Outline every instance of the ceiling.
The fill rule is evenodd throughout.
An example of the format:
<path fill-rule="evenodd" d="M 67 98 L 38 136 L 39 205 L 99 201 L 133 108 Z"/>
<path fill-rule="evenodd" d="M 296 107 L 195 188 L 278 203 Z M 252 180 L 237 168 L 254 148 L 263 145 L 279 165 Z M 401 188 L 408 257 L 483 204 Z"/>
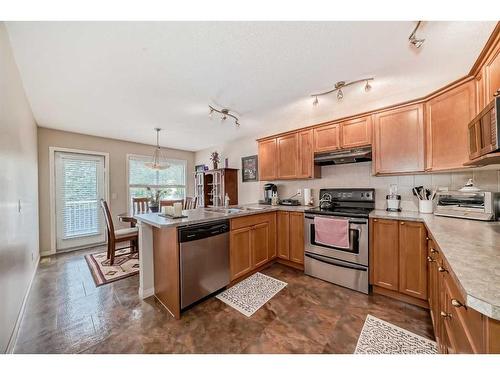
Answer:
<path fill-rule="evenodd" d="M 162 127 L 161 146 L 195 151 L 247 136 L 257 137 L 333 119 L 419 97 L 467 74 L 495 26 L 495 22 L 424 22 L 416 35 L 427 40 L 421 49 L 416 50 L 410 46 L 407 39 L 416 22 L 404 22 L 7 22 L 8 33 L 27 95 L 38 126 L 150 144 L 155 142 L 154 127 Z M 313 107 L 309 94 L 330 88 L 339 80 L 351 81 L 368 76 L 375 77 L 371 91 L 365 94 L 362 84 L 345 88 L 343 102 L 337 102 L 335 94 L 320 97 L 320 106 Z M 208 104 L 230 108 L 240 116 L 241 128 L 236 128 L 231 120 L 224 122 L 208 118 Z"/>

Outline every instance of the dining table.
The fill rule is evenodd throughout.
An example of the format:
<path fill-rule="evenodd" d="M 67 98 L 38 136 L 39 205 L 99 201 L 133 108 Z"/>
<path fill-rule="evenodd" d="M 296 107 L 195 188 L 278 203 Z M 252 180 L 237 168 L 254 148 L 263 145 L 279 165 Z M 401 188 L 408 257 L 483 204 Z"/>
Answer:
<path fill-rule="evenodd" d="M 120 213 L 122 214 L 118 214 L 117 216 L 120 222 L 125 223 L 130 223 L 130 227 L 135 227 L 137 223 L 137 219 L 135 219 L 133 214 L 129 213 Z"/>

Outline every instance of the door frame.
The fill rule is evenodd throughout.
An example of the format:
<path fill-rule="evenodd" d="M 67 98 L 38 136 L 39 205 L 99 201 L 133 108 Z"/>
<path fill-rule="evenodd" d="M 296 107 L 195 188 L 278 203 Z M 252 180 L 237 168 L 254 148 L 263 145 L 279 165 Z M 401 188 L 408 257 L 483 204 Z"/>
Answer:
<path fill-rule="evenodd" d="M 56 254 L 56 209 L 55 204 L 56 200 L 55 195 L 55 152 L 61 152 L 101 156 L 104 156 L 104 188 L 105 200 L 109 202 L 109 153 L 86 150 L 57 147 L 49 146 L 49 204 L 50 226 L 50 251 L 41 251 L 41 255 L 44 256 Z M 66 250 L 67 251 L 71 251 L 76 249 Z"/>

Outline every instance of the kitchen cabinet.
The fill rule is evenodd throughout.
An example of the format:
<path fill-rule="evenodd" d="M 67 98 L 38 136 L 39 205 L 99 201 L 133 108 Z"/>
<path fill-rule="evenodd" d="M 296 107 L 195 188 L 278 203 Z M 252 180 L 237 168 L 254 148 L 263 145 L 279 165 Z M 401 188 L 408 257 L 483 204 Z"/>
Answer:
<path fill-rule="evenodd" d="M 476 75 L 475 79 L 476 103 L 476 113 L 478 113 L 486 106 L 485 85 L 485 84 L 483 72 L 482 70 Z"/>
<path fill-rule="evenodd" d="M 258 159 L 259 165 L 258 167 L 259 179 L 264 181 L 275 180 L 277 177 L 277 165 L 276 161 L 277 147 L 277 142 L 276 138 L 260 141 L 258 144 Z"/>
<path fill-rule="evenodd" d="M 474 117 L 476 113 L 476 90 L 474 80 L 470 80 L 462 84 L 433 98 L 426 103 L 427 160 L 426 170 L 433 171 L 446 170 L 462 168 L 464 163 L 469 161 L 468 138 L 468 124 Z"/>
<path fill-rule="evenodd" d="M 430 313 L 436 339 L 438 346 L 441 346 L 441 323 L 439 297 L 439 275 L 438 268 L 441 264 L 441 260 L 439 252 L 433 239 L 429 238 L 427 245 L 428 251 L 427 255 L 428 269 L 428 300 Z"/>
<path fill-rule="evenodd" d="M 423 119 L 424 109 L 422 104 L 414 104 L 399 108 L 377 113 L 373 117 L 374 135 L 373 145 L 374 161 L 374 174 L 387 174 L 420 172 L 424 171 L 424 123 Z"/>
<path fill-rule="evenodd" d="M 276 141 L 277 143 L 277 179 L 292 179 L 298 177 L 298 160 L 299 154 L 298 133 L 293 133 L 284 136 L 278 137 Z"/>
<path fill-rule="evenodd" d="M 371 222 L 372 226 L 370 231 L 372 237 L 371 252 L 372 256 L 370 261 L 371 265 L 371 274 L 372 284 L 384 288 L 395 291 L 399 290 L 399 250 L 398 237 L 399 228 L 398 221 L 392 220 L 373 219 Z"/>
<path fill-rule="evenodd" d="M 258 214 L 246 216 L 239 218 L 231 219 L 230 244 L 230 261 L 231 281 L 246 275 L 258 268 L 264 265 L 276 257 L 276 216 L 274 212 L 272 213 Z"/>
<path fill-rule="evenodd" d="M 297 264 L 304 264 L 304 215 L 300 212 L 291 212 L 279 211 L 277 215 L 278 239 L 278 256 L 279 258 L 293 262 Z"/>
<path fill-rule="evenodd" d="M 371 144 L 372 134 L 372 116 L 366 116 L 364 117 L 358 118 L 347 121 L 341 123 L 341 134 L 340 138 L 341 142 L 341 148 L 350 148 L 363 146 L 367 146 Z"/>
<path fill-rule="evenodd" d="M 331 124 L 320 126 L 314 129 L 314 152 L 321 152 L 334 151 L 340 148 L 340 123 Z"/>
<path fill-rule="evenodd" d="M 492 101 L 496 92 L 496 91 L 500 89 L 500 36 L 497 36 L 497 40 L 491 50 L 482 70 L 484 77 L 485 105 Z"/>
<path fill-rule="evenodd" d="M 426 239 L 427 235 L 424 224 L 418 222 L 400 221 L 399 224 L 399 292 L 421 299 L 427 300 L 427 243 Z"/>
<path fill-rule="evenodd" d="M 298 173 L 297 177 L 302 178 L 317 178 L 321 177 L 321 170 L 320 166 L 314 165 L 314 157 L 313 144 L 314 140 L 313 129 L 301 131 L 298 132 Z"/>

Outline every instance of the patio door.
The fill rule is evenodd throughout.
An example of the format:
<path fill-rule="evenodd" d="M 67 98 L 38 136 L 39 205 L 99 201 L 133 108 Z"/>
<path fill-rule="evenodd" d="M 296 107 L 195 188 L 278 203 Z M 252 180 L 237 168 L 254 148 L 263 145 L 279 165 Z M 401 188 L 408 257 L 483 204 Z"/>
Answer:
<path fill-rule="evenodd" d="M 63 152 L 56 151 L 54 155 L 55 183 L 54 187 L 56 223 L 56 250 L 58 251 L 89 246 L 105 242 L 106 238 L 104 219 L 100 205 L 100 198 L 105 199 L 105 161 L 104 156 L 98 155 Z"/>

